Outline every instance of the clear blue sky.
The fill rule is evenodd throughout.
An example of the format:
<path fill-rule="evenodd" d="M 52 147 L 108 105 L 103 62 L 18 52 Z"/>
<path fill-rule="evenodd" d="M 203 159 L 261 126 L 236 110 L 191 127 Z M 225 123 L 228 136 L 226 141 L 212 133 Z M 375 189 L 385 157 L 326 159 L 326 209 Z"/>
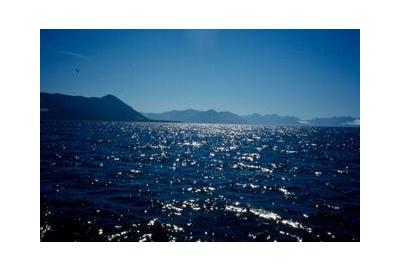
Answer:
<path fill-rule="evenodd" d="M 305 119 L 316 117 L 345 116 L 359 117 L 360 103 L 360 30 L 41 30 L 41 86 L 41 91 L 45 92 L 87 96 L 100 96 L 112 94 L 120 98 L 137 110 L 143 112 L 162 112 L 175 109 L 188 109 L 229 111 L 242 115 L 250 113 L 292 115 Z"/>

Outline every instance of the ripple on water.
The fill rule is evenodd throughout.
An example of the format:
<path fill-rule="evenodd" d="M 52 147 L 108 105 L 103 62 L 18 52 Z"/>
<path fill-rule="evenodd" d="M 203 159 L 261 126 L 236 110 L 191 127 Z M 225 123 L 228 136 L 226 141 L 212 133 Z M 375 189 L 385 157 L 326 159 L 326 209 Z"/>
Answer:
<path fill-rule="evenodd" d="M 61 239 L 69 241 L 169 241 L 287 241 L 359 241 L 359 130 L 343 128 L 292 128 L 243 125 L 216 125 L 59 121 L 43 121 L 41 125 L 41 240 L 46 241 Z"/>

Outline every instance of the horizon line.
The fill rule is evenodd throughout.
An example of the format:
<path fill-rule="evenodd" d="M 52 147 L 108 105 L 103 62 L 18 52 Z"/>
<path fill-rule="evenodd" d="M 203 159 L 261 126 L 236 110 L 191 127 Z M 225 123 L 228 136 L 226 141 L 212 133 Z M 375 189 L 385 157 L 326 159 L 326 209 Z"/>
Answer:
<path fill-rule="evenodd" d="M 213 108 L 204 110 L 191 108 L 183 109 L 170 109 L 165 111 L 159 112 L 146 112 L 143 110 L 139 110 L 135 109 L 132 105 L 123 100 L 117 96 L 113 94 L 106 94 L 102 96 L 89 96 L 79 95 L 65 94 L 57 92 L 44 92 L 44 90 L 40 90 L 40 93 L 51 94 L 56 94 L 75 97 L 94 98 L 103 98 L 107 96 L 113 96 L 120 100 L 129 106 L 136 111 L 142 114 L 161 114 L 173 111 L 186 111 L 191 110 L 195 111 L 200 112 L 214 111 L 218 113 L 231 113 L 241 117 L 246 116 L 257 114 L 261 116 L 267 116 L 275 115 L 281 117 L 295 117 L 301 120 L 305 121 L 317 119 L 331 118 L 335 118 L 350 117 L 356 119 L 360 119 L 360 116 L 345 115 L 341 116 L 315 116 L 307 119 L 299 117 L 295 115 L 285 115 L 274 113 L 266 113 L 264 114 L 256 112 L 245 114 L 240 114 L 227 110 L 218 110 Z"/>

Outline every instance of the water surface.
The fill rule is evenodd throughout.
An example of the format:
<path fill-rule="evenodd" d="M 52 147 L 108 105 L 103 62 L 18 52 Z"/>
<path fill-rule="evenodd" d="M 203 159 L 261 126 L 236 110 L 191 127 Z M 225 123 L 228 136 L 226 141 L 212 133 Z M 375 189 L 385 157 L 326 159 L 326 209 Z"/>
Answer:
<path fill-rule="evenodd" d="M 244 125 L 229 125 L 64 121 L 41 120 L 41 241 L 360 241 L 360 139 L 359 128 L 269 127 Z"/>

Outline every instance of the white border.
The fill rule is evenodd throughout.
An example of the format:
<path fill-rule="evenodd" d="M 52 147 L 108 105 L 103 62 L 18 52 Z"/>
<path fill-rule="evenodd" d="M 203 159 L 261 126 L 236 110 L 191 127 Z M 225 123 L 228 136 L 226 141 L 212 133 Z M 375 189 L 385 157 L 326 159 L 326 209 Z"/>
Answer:
<path fill-rule="evenodd" d="M 395 1 L 382 1 L 378 2 L 338 0 L 334 1 L 226 1 L 152 1 L 84 1 L 71 0 L 67 1 L 16 1 L 1 5 L 2 40 L 1 45 L 1 111 L 2 129 L 0 142 L 2 171 L 0 180 L 2 184 L 1 193 L 1 268 L 80 269 L 144 268 L 199 269 L 212 268 L 241 269 L 257 267 L 270 268 L 339 269 L 372 267 L 382 269 L 398 267 L 396 246 L 399 236 L 398 194 L 400 189 L 398 173 L 399 133 L 397 117 L 399 113 L 399 60 L 398 8 Z M 361 29 L 361 146 L 361 243 L 219 243 L 215 244 L 193 243 L 39 243 L 39 179 L 40 175 L 39 146 L 39 80 L 40 76 L 39 33 L 40 28 L 352 28 Z"/>

